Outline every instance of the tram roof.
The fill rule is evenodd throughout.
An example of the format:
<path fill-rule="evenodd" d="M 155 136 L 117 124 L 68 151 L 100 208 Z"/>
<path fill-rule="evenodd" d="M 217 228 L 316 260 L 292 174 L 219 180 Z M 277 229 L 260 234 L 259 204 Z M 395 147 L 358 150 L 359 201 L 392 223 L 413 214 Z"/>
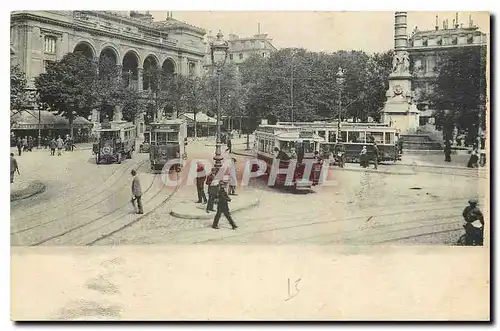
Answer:
<path fill-rule="evenodd" d="M 176 124 L 180 125 L 186 122 L 186 120 L 182 119 L 162 119 L 162 120 L 151 123 L 150 124 L 150 125 L 154 125 L 171 124 Z"/>

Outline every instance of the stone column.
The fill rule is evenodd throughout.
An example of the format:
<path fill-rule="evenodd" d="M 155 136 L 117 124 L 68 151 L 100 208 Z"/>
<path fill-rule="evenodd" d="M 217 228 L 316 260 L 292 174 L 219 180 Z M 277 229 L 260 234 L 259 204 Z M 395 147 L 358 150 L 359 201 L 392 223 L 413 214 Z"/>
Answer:
<path fill-rule="evenodd" d="M 143 68 L 138 68 L 138 91 L 142 91 L 143 89 Z"/>
<path fill-rule="evenodd" d="M 329 130 L 325 130 L 325 141 L 328 142 L 329 142 Z"/>

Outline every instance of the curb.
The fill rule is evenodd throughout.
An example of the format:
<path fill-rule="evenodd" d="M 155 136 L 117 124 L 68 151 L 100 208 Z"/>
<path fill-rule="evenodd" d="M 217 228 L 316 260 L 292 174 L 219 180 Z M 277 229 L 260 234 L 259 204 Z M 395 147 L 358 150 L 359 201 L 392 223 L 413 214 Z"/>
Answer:
<path fill-rule="evenodd" d="M 231 155 L 232 154 L 242 156 L 250 157 L 254 157 L 254 155 L 248 153 L 248 154 L 243 152 L 237 151 L 232 151 Z"/>
<path fill-rule="evenodd" d="M 400 171 L 380 170 L 376 170 L 372 168 L 369 169 L 365 168 L 343 168 L 332 166 L 330 166 L 330 170 L 333 168 L 337 170 L 344 171 L 360 172 L 364 172 L 382 174 L 403 175 L 415 175 L 416 173 L 417 172 L 411 171 Z"/>
<path fill-rule="evenodd" d="M 213 219 L 213 218 L 215 214 L 213 213 L 209 213 L 207 214 L 204 209 L 203 211 L 204 214 L 198 215 L 190 215 L 186 214 L 178 213 L 173 210 L 170 213 L 172 216 L 183 219 Z M 233 213 L 252 208 L 256 206 L 260 203 L 259 199 L 254 200 L 251 204 L 232 209 L 230 209 L 230 212 Z"/>
<path fill-rule="evenodd" d="M 42 182 L 38 181 L 33 181 L 29 183 L 28 187 L 17 192 L 11 192 L 10 197 L 10 201 L 12 202 L 29 198 L 33 196 L 41 193 L 45 191 L 46 187 Z"/>
<path fill-rule="evenodd" d="M 397 165 L 415 167 L 432 168 L 451 169 L 470 170 L 472 171 L 474 169 L 485 169 L 486 171 L 487 167 L 485 166 L 486 167 L 473 168 L 469 168 L 465 166 L 460 166 L 448 165 L 450 166 L 444 165 L 422 164 L 414 163 L 416 164 L 414 164 L 401 163 Z"/>

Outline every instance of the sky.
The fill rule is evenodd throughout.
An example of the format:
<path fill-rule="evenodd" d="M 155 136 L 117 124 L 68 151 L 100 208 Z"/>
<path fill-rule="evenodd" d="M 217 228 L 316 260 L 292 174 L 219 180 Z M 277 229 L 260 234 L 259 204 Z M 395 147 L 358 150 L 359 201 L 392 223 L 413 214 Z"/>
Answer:
<path fill-rule="evenodd" d="M 356 12 L 287 11 L 260 11 L 173 11 L 173 18 L 205 29 L 215 35 L 220 28 L 226 38 L 230 34 L 235 34 L 241 37 L 257 34 L 259 22 L 261 33 L 267 33 L 273 40 L 274 45 L 279 48 L 292 47 L 300 47 L 315 51 L 334 52 L 338 50 L 362 50 L 366 52 L 382 52 L 393 48 L 394 22 L 394 12 L 383 11 L 373 12 L 360 11 Z M 434 29 L 435 21 L 438 14 L 439 25 L 442 29 L 442 21 L 447 18 L 450 28 L 456 12 L 408 12 L 408 34 L 415 25 L 421 30 Z M 459 12 L 459 22 L 463 23 L 464 27 L 468 26 L 469 14 L 476 25 L 485 33 L 489 33 L 489 12 Z M 152 11 L 155 20 L 165 20 L 167 12 Z"/>

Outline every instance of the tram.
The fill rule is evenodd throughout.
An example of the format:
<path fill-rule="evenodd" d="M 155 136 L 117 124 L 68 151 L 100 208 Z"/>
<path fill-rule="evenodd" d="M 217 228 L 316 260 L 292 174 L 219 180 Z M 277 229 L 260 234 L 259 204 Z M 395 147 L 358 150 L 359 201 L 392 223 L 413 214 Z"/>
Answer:
<path fill-rule="evenodd" d="M 97 139 L 93 144 L 93 153 L 95 156 L 96 165 L 102 162 L 108 163 L 115 162 L 120 164 L 124 158 L 131 159 L 134 151 L 135 151 L 136 135 L 136 127 L 133 123 L 124 121 L 106 121 L 101 124 L 100 128 L 96 129 Z"/>
<path fill-rule="evenodd" d="M 370 123 L 342 123 L 340 130 L 340 134 L 336 137 L 334 142 L 327 142 L 323 141 L 321 144 L 321 154 L 326 159 L 331 154 L 336 155 L 342 144 L 344 151 L 344 161 L 357 163 L 363 146 L 367 146 L 367 152 L 369 160 L 373 158 L 373 143 L 376 142 L 379 150 L 378 161 L 390 161 L 395 162 L 400 159 L 400 153 L 398 145 L 399 134 L 399 130 L 385 125 L 373 125 Z"/>
<path fill-rule="evenodd" d="M 151 127 L 149 137 L 149 155 L 151 167 L 153 171 L 161 170 L 168 161 L 174 159 L 187 159 L 186 147 L 187 143 L 187 124 L 185 120 L 177 119 L 166 119 L 158 122 L 151 123 L 150 126 Z M 182 169 L 182 162 L 174 166 L 178 172 Z"/>
<path fill-rule="evenodd" d="M 309 190 L 314 186 L 318 185 L 320 178 L 322 164 L 317 157 L 317 152 L 319 152 L 319 143 L 325 140 L 313 132 L 292 126 L 270 125 L 260 125 L 255 133 L 256 152 L 258 160 L 262 160 L 267 164 L 266 175 L 276 174 L 275 186 L 290 186 L 297 190 Z M 289 169 L 290 166 L 294 167 L 293 177 L 291 183 L 286 183 L 287 172 L 277 173 L 279 169 Z M 313 162 L 309 178 L 304 178 L 306 167 L 306 163 L 309 159 Z M 275 160 L 279 160 L 278 169 L 273 169 L 273 164 Z"/>

